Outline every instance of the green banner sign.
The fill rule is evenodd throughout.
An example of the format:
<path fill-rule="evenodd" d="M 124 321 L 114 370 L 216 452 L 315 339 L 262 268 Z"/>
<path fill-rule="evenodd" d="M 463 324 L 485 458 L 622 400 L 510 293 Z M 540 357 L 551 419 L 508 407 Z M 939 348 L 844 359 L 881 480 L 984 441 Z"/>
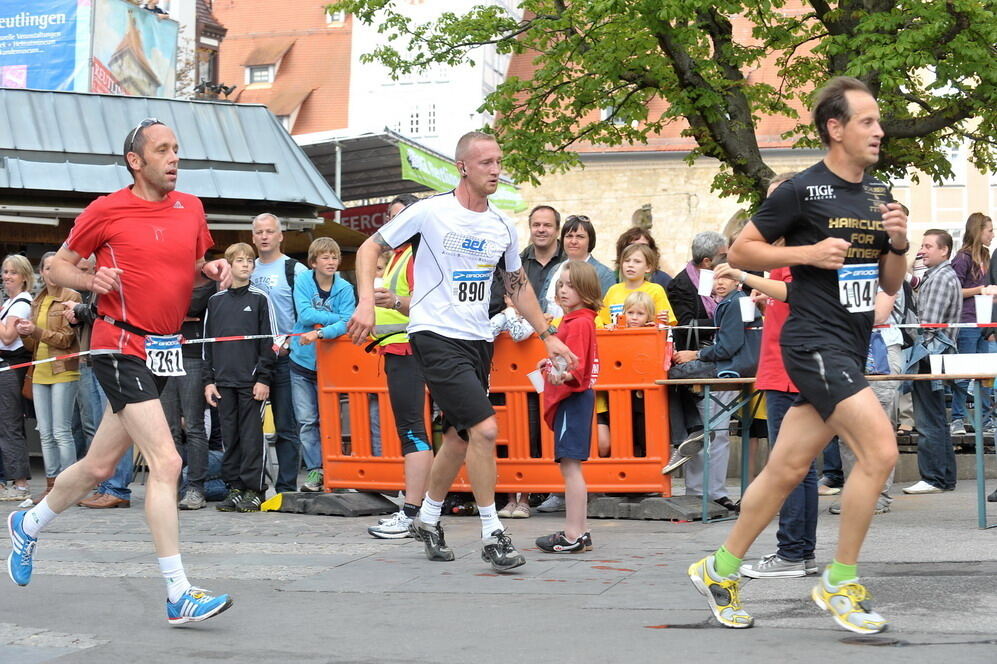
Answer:
<path fill-rule="evenodd" d="M 420 183 L 438 192 L 445 192 L 454 189 L 460 181 L 460 176 L 455 165 L 451 162 L 404 143 L 399 143 L 402 172 L 402 178 Z M 489 197 L 491 202 L 500 209 L 511 212 L 519 212 L 527 208 L 526 204 L 515 186 L 500 182 L 496 193 Z"/>

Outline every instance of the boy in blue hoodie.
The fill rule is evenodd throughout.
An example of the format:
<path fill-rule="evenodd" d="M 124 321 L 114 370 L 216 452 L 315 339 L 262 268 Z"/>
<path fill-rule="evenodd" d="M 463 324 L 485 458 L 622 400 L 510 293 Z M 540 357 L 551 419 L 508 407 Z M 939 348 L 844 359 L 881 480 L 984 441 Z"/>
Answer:
<path fill-rule="evenodd" d="M 323 490 L 323 474 L 320 435 L 318 423 L 318 402 L 316 357 L 313 343 L 318 339 L 331 339 L 343 334 L 356 306 L 356 299 L 352 286 L 337 273 L 341 258 L 340 246 L 332 238 L 319 237 L 310 244 L 307 260 L 310 270 L 297 276 L 294 287 L 294 301 L 297 317 L 293 332 L 306 334 L 292 337 L 290 349 L 290 366 L 292 399 L 299 428 L 299 435 L 308 476 L 301 490 L 317 492 Z"/>

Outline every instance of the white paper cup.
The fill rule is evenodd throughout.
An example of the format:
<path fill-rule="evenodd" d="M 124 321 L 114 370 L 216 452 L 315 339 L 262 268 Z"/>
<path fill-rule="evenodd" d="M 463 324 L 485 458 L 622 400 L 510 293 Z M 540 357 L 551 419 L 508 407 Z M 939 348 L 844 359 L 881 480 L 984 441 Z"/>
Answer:
<path fill-rule="evenodd" d="M 373 285 L 374 289 L 383 287 L 383 278 L 379 277 L 375 277 L 373 281 Z"/>
<path fill-rule="evenodd" d="M 711 270 L 706 270 L 700 269 L 699 274 L 700 278 L 698 290 L 698 294 L 701 296 L 708 297 L 712 295 L 714 280 L 714 272 Z"/>
<path fill-rule="evenodd" d="M 543 393 L 544 389 L 544 378 L 541 370 L 538 369 L 526 374 L 537 393 Z"/>
<path fill-rule="evenodd" d="M 742 321 L 746 323 L 754 322 L 756 313 L 756 308 L 755 304 L 750 297 L 740 297 L 739 301 Z"/>
<path fill-rule="evenodd" d="M 943 356 L 939 354 L 929 355 L 930 370 L 931 374 L 943 374 Z"/>
<path fill-rule="evenodd" d="M 980 324 L 992 323 L 992 318 L 993 296 L 982 294 L 974 295 L 976 314 L 976 322 Z"/>

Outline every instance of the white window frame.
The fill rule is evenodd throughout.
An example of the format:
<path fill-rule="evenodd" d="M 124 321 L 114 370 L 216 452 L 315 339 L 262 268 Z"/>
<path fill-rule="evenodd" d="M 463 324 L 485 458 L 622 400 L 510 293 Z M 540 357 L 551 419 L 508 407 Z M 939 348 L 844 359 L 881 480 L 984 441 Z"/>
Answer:
<path fill-rule="evenodd" d="M 346 24 L 347 12 L 344 10 L 333 10 L 335 11 L 326 10 L 325 14 L 326 18 L 326 25 L 333 27 L 341 27 Z"/>
<path fill-rule="evenodd" d="M 275 78 L 275 66 L 271 64 L 272 65 L 250 65 L 245 67 L 245 81 L 246 85 L 263 84 L 273 83 Z M 266 69 L 266 80 L 253 80 L 253 74 Z"/>

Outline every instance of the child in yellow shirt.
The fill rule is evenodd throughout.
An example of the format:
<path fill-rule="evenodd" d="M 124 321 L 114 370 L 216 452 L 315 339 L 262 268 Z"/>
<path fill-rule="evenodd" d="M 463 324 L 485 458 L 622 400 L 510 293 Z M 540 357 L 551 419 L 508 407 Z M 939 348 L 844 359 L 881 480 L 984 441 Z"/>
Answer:
<path fill-rule="evenodd" d="M 620 260 L 621 282 L 610 287 L 603 299 L 604 303 L 598 318 L 599 323 L 610 330 L 620 324 L 619 320 L 624 312 L 624 304 L 628 296 L 635 292 L 643 292 L 651 297 L 657 317 L 662 323 L 674 325 L 677 321 L 664 289 L 658 285 L 647 281 L 646 277 L 653 269 L 655 258 L 653 250 L 645 244 L 632 244 L 623 249 Z"/>

